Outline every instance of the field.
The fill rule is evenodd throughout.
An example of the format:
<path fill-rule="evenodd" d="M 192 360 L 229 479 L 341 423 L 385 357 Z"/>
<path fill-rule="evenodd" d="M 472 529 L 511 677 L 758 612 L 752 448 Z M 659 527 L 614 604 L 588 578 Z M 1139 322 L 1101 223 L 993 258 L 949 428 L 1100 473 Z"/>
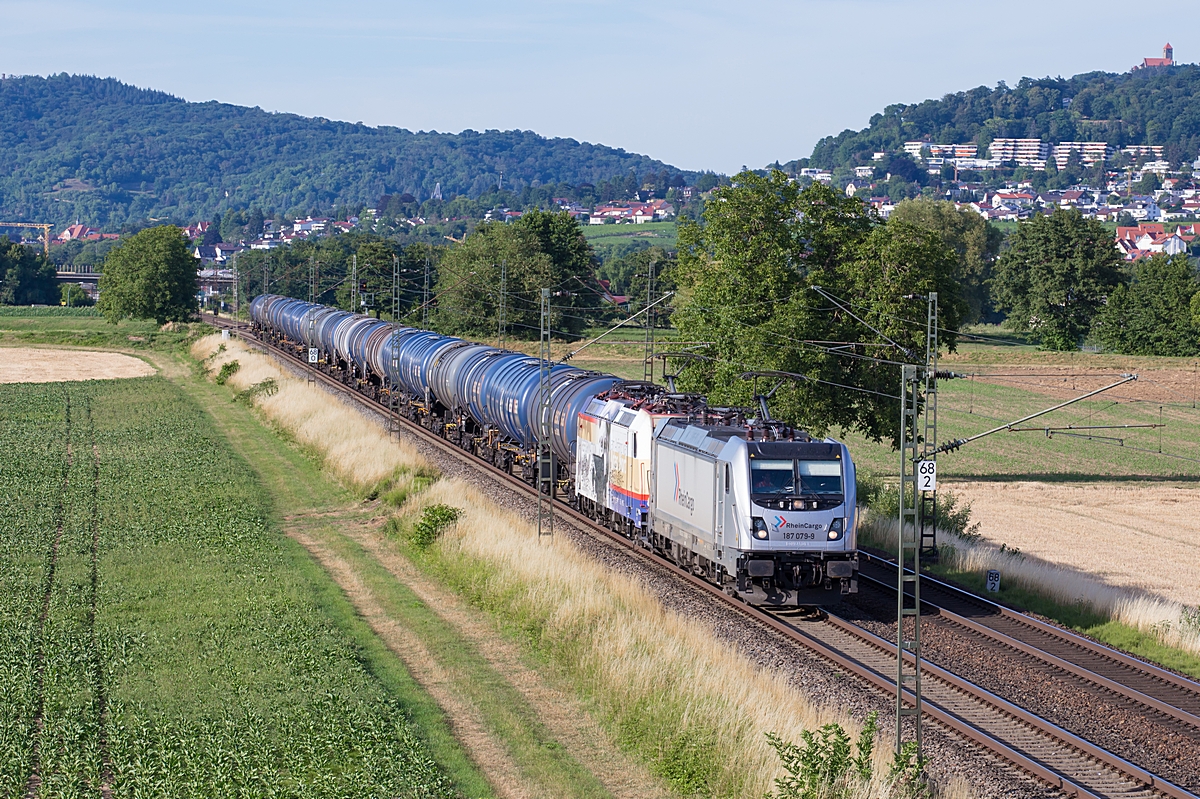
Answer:
<path fill-rule="evenodd" d="M 601 259 L 605 261 L 646 247 L 655 246 L 670 251 L 677 248 L 677 227 L 675 222 L 649 222 L 638 225 L 631 224 L 588 225 L 581 228 L 585 237 Z"/>
<path fill-rule="evenodd" d="M 453 741 L 435 736 L 441 715 L 404 674 L 397 673 L 329 581 L 293 543 L 277 534 L 270 495 L 205 414 L 183 391 L 160 376 L 120 381 L 0 386 L 0 443 L 6 454 L 0 480 L 6 511 L 0 519 L 0 720 L 0 796 L 72 796 L 87 793 L 120 796 L 454 796 L 457 785 L 475 787 L 480 782 Z"/>

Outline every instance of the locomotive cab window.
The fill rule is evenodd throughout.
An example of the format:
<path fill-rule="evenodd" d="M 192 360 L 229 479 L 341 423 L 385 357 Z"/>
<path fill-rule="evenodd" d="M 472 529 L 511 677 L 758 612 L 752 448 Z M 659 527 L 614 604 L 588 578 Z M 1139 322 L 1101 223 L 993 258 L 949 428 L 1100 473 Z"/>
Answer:
<path fill-rule="evenodd" d="M 841 494 L 843 490 L 841 466 L 840 461 L 798 461 L 798 471 L 800 482 L 800 494 Z"/>
<path fill-rule="evenodd" d="M 794 462 L 790 460 L 752 460 L 751 465 L 751 477 L 752 493 L 757 494 L 782 495 L 791 495 L 795 493 L 795 477 Z"/>

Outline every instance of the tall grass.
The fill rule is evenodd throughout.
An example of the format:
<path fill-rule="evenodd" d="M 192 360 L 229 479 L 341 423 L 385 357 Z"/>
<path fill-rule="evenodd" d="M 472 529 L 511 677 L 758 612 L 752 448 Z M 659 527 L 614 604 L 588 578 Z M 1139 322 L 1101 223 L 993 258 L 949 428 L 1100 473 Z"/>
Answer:
<path fill-rule="evenodd" d="M 226 370 L 227 384 L 238 391 L 245 391 L 268 380 L 275 380 L 278 388 L 274 394 L 259 394 L 254 403 L 265 416 L 321 457 L 326 468 L 361 491 L 375 491 L 408 475 L 430 469 L 425 459 L 407 443 L 390 440 L 377 425 L 321 388 L 286 372 L 272 357 L 249 347 L 238 339 L 223 341 L 219 335 L 212 335 L 196 341 L 191 352 L 210 371 L 220 373 L 222 368 L 236 360 L 240 366 L 234 371 Z"/>
<path fill-rule="evenodd" d="M 1200 612 L 1183 604 L 1131 588 L 1110 585 L 1082 571 L 1060 566 L 1026 554 L 971 537 L 964 537 L 939 531 L 941 562 L 956 571 L 982 573 L 994 569 L 1000 571 L 1003 579 L 1063 605 L 1084 606 L 1101 616 L 1120 622 L 1152 636 L 1164 644 L 1200 656 Z M 860 527 L 860 542 L 890 551 L 897 548 L 898 521 L 895 517 L 875 515 L 868 510 Z"/>
<path fill-rule="evenodd" d="M 494 504 L 473 486 L 455 478 L 411 483 L 399 499 L 404 514 L 390 529 L 413 525 L 426 508 L 441 504 L 460 509 L 457 520 L 421 558 L 424 565 L 472 601 L 517 629 L 589 701 L 599 719 L 621 747 L 634 753 L 681 794 L 760 798 L 783 773 L 766 733 L 799 742 L 802 732 L 836 721 L 855 735 L 861 726 L 842 709 L 820 706 L 784 676 L 760 667 L 741 654 L 714 639 L 708 627 L 667 610 L 641 583 L 591 560 L 562 536 L 542 544 L 528 521 Z M 271 378 L 279 382 L 278 393 L 257 403 L 264 415 L 316 450 L 343 480 L 366 487 L 397 474 L 430 474 L 428 466 L 413 449 L 389 440 L 381 427 L 324 392 L 286 374 L 270 359 L 233 340 L 219 353 L 219 337 L 199 341 L 192 352 L 213 370 L 236 358 L 241 367 L 227 378 L 236 390 Z M 858 787 L 861 798 L 887 795 L 891 744 L 875 747 L 873 780 Z M 958 778 L 943 795 L 967 798 L 971 790 Z"/>

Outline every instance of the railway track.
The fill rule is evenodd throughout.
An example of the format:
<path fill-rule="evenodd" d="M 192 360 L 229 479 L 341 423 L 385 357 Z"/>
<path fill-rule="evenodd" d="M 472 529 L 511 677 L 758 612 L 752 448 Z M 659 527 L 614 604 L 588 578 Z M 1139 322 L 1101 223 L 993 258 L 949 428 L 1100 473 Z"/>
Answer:
<path fill-rule="evenodd" d="M 959 736 L 1071 796 L 1092 798 L 1169 796 L 1173 799 L 1200 799 L 1196 795 L 937 666 L 923 662 L 923 706 L 925 715 Z M 885 693 L 894 693 L 895 647 L 891 642 L 836 616 L 825 614 L 816 619 L 800 619 L 769 613 L 731 598 L 715 586 L 600 525 L 563 503 L 555 503 L 554 514 L 592 535 L 617 544 L 730 607 L 746 617 L 807 648 Z M 440 452 L 526 496 L 537 497 L 534 487 L 479 459 L 301 359 L 297 353 L 261 342 L 254 334 L 225 320 L 208 318 L 215 326 L 233 330 L 239 337 L 278 356 L 293 369 L 312 375 L 317 381 L 345 395 L 371 411 L 398 420 L 401 427 Z"/>

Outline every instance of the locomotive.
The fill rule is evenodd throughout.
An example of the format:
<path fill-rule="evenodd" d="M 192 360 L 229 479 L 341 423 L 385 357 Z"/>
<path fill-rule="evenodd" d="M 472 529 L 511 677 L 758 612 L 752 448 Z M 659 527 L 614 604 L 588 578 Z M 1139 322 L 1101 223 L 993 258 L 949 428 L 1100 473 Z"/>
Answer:
<path fill-rule="evenodd" d="M 589 517 L 751 604 L 781 607 L 822 605 L 857 591 L 855 466 L 846 445 L 829 438 L 817 439 L 759 412 L 709 406 L 704 397 L 556 363 L 549 371 L 553 494 Z M 536 449 L 542 361 L 526 355 L 277 295 L 260 295 L 250 305 L 255 334 L 269 343 L 315 357 L 318 367 L 496 467 L 536 485 L 538 464 Z"/>

